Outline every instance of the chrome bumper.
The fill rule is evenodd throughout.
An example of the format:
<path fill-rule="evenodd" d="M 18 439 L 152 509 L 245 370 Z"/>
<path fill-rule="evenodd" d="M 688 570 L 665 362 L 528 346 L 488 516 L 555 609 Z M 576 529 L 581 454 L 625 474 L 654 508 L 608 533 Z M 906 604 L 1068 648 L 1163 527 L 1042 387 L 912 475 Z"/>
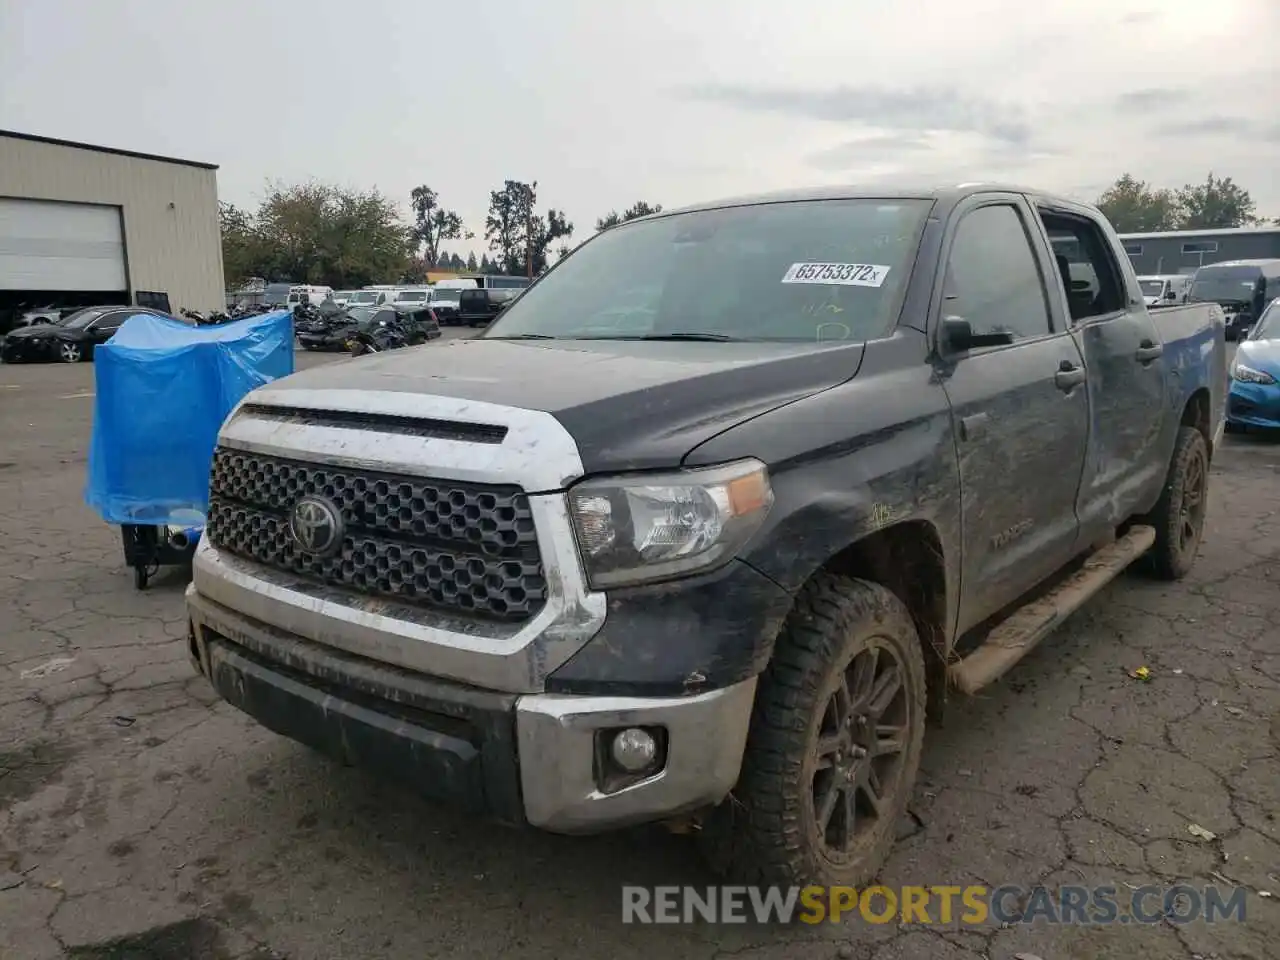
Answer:
<path fill-rule="evenodd" d="M 727 795 L 738 779 L 757 681 L 753 678 L 738 684 L 699 695 L 677 698 L 635 698 L 535 695 L 520 698 L 517 705 L 517 737 L 525 815 L 529 824 L 558 833 L 585 833 L 654 820 L 717 803 Z M 667 734 L 666 762 L 658 772 L 617 792 L 603 793 L 597 782 L 596 745 L 597 731 L 634 726 L 663 727 Z"/>
<path fill-rule="evenodd" d="M 431 676 L 417 677 L 324 647 L 246 617 L 202 596 L 194 583 L 187 589 L 192 664 L 225 699 L 276 731 L 353 763 L 393 758 L 380 764 L 389 774 L 414 780 L 426 792 L 471 809 L 492 807 L 492 789 L 477 787 L 469 793 L 440 792 L 440 781 L 477 782 L 499 770 L 509 771 L 500 780 L 519 781 L 502 816 L 557 833 L 591 833 L 668 817 L 720 802 L 735 785 L 744 751 L 757 679 L 688 697 L 640 698 L 546 694 L 513 695 L 447 686 Z M 666 753 L 660 769 L 618 790 L 601 783 L 599 732 L 635 726 L 663 728 Z M 425 720 L 406 719 L 404 709 L 432 700 L 417 716 L 446 715 L 454 718 L 438 732 Z M 486 719 L 459 741 L 455 724 L 474 719 L 474 704 L 484 698 Z"/>

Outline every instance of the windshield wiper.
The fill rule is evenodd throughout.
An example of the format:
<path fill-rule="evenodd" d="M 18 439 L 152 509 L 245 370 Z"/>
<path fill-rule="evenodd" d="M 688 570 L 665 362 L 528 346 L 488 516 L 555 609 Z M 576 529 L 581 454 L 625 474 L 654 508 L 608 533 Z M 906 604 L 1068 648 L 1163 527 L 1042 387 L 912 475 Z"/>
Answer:
<path fill-rule="evenodd" d="M 533 333 L 522 333 L 508 336 L 485 337 L 484 339 L 495 340 L 544 340 L 557 339 L 556 337 L 549 335 Z"/>
<path fill-rule="evenodd" d="M 729 335 L 706 332 L 673 332 L 660 334 L 650 334 L 637 337 L 634 339 L 649 341 L 677 340 L 692 341 L 727 342 L 740 339 Z"/>

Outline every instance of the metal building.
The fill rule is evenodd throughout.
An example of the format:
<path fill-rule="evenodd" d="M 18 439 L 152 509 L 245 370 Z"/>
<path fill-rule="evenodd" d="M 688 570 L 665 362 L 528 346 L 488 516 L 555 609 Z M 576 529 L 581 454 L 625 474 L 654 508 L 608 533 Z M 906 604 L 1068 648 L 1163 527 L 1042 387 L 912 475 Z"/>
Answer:
<path fill-rule="evenodd" d="M 225 304 L 215 165 L 174 159 L 0 130 L 0 308 L 51 303 L 68 305 L 121 303 L 158 306 L 164 309 L 222 309 Z"/>
<path fill-rule="evenodd" d="M 1280 226 L 1271 226 L 1124 234 L 1119 234 L 1135 270 L 1140 275 L 1194 273 L 1200 266 L 1231 260 L 1280 258 Z"/>

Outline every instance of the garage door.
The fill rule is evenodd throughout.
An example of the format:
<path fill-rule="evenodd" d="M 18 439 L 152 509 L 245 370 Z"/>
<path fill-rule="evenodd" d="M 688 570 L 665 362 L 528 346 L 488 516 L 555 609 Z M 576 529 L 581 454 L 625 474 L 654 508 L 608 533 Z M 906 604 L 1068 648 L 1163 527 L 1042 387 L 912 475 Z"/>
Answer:
<path fill-rule="evenodd" d="M 0 198 L 0 289 L 52 291 L 122 291 L 128 288 L 120 212 L 118 207 Z"/>

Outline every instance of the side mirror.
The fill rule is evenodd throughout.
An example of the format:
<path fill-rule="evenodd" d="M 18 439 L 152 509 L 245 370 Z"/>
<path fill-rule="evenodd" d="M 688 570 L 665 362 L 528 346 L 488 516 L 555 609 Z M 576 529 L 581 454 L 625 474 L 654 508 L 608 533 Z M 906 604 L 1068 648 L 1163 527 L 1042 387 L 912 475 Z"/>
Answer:
<path fill-rule="evenodd" d="M 944 318 L 942 330 L 945 345 L 948 351 L 954 353 L 966 352 L 971 349 L 1012 344 L 1014 340 L 1013 334 L 1008 332 L 996 332 L 984 334 L 975 334 L 969 321 L 958 317 L 951 316 Z"/>

